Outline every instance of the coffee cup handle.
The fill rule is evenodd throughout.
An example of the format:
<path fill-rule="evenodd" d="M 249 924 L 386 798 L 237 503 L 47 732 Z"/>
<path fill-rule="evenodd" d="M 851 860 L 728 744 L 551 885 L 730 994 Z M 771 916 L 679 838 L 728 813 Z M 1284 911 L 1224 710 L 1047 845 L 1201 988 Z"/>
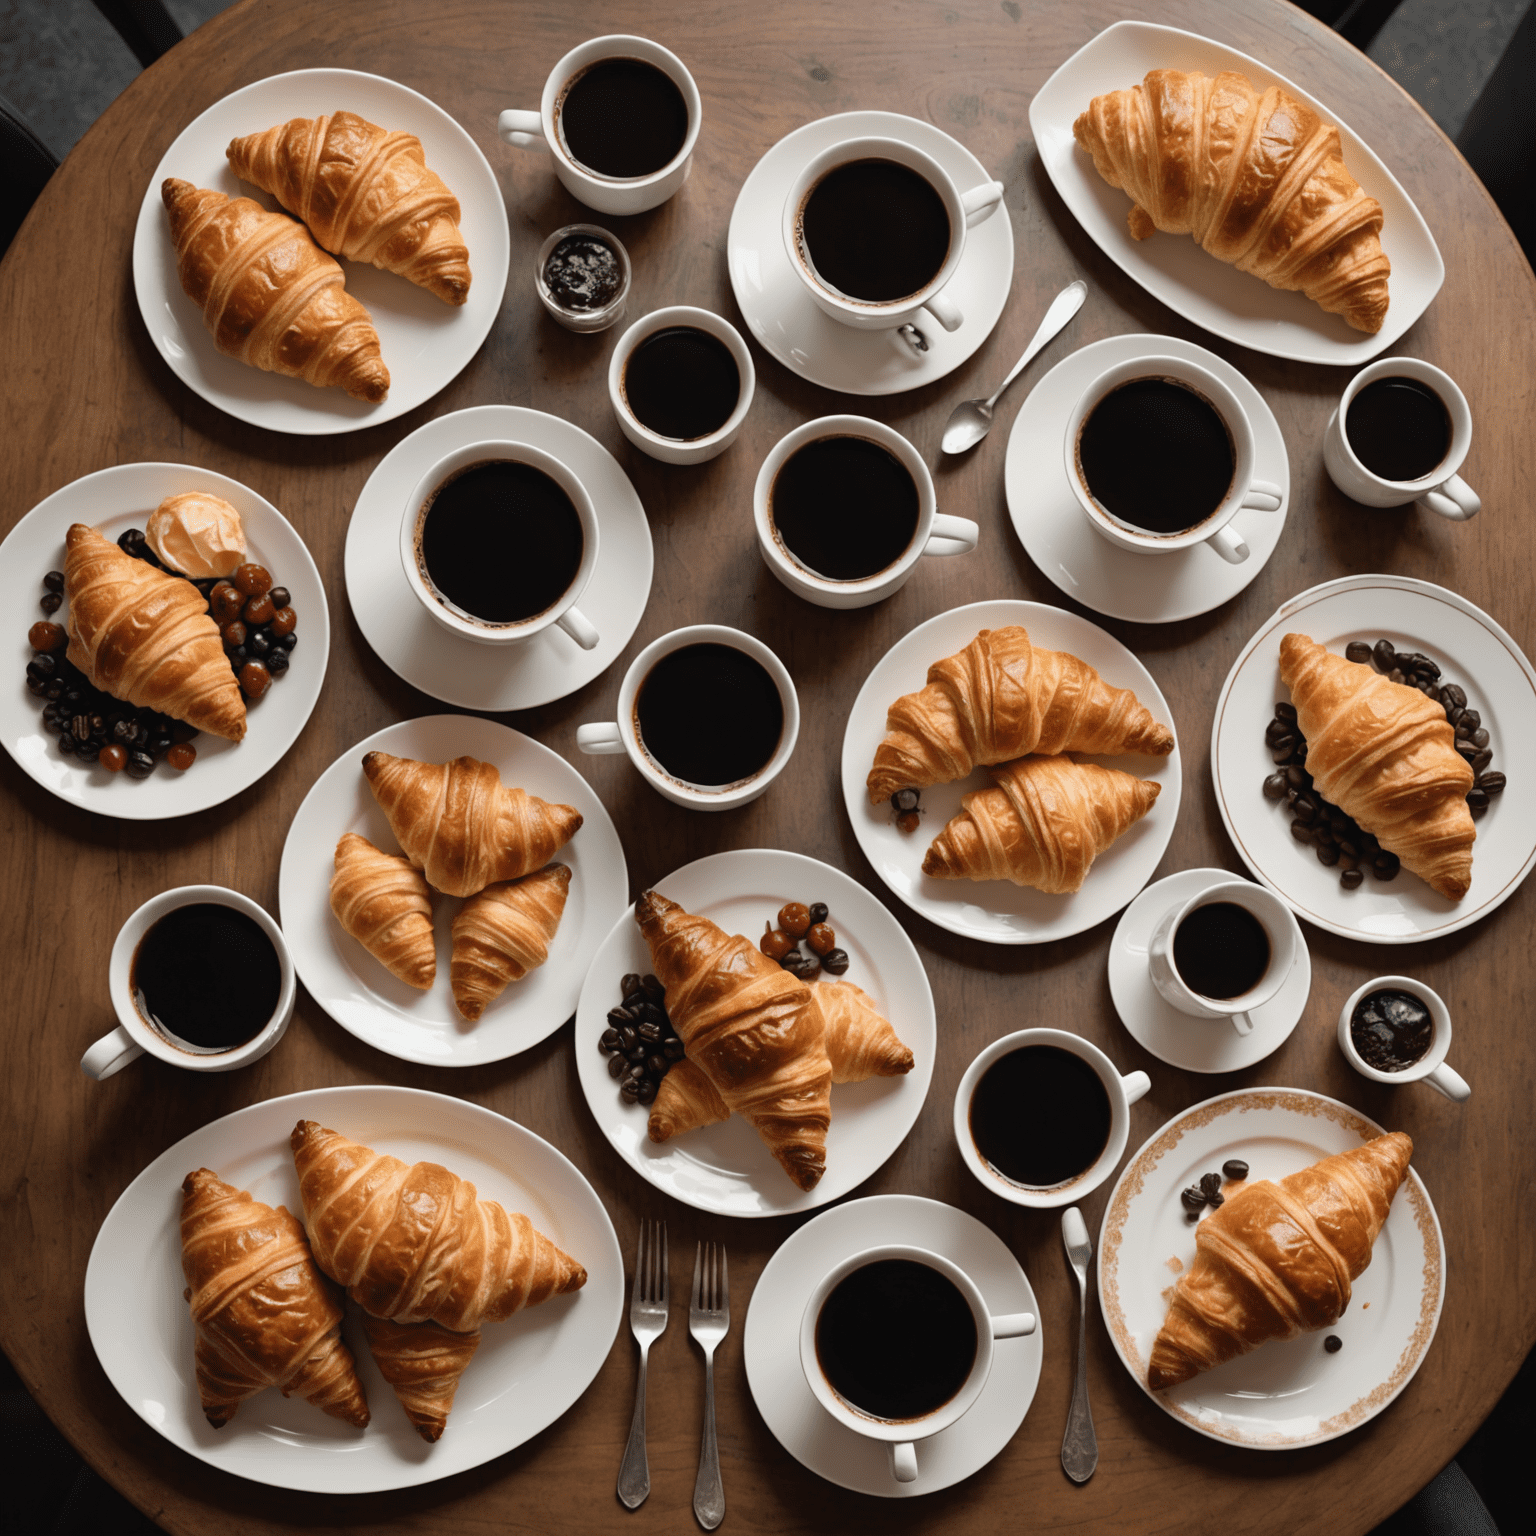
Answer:
<path fill-rule="evenodd" d="M 1457 475 L 1452 475 L 1447 481 L 1418 498 L 1418 504 L 1452 521 L 1466 521 L 1476 516 L 1481 506 L 1480 497 Z"/>
<path fill-rule="evenodd" d="M 548 146 L 543 134 L 541 113 L 512 109 L 501 112 L 498 121 L 498 133 L 505 142 L 521 148 L 547 150 Z"/>
<path fill-rule="evenodd" d="M 1228 523 L 1215 531 L 1206 542 L 1222 559 L 1234 565 L 1243 563 L 1250 557 L 1251 549 L 1239 533 Z"/>
<path fill-rule="evenodd" d="M 626 749 L 618 724 L 613 722 L 586 723 L 578 727 L 577 742 L 579 750 L 588 755 L 611 755 L 624 753 Z"/>
<path fill-rule="evenodd" d="M 1037 1328 L 1037 1320 L 1034 1314 L 1026 1312 L 1017 1314 L 995 1315 L 990 1318 L 993 1339 L 1007 1339 L 1032 1335 Z"/>
<path fill-rule="evenodd" d="M 1128 1106 L 1137 1102 L 1150 1090 L 1151 1084 L 1149 1076 L 1143 1071 L 1138 1070 L 1121 1078 L 1121 1085 Z"/>
<path fill-rule="evenodd" d="M 556 619 L 556 624 L 568 634 L 583 650 L 590 651 L 598 645 L 600 637 L 597 631 L 581 612 L 574 605 Z"/>
<path fill-rule="evenodd" d="M 1283 498 L 1281 489 L 1278 485 L 1260 480 L 1253 480 L 1240 505 L 1241 509 L 1271 512 L 1277 511 L 1281 508 Z"/>
<path fill-rule="evenodd" d="M 974 551 L 979 541 L 979 527 L 974 521 L 954 516 L 935 513 L 929 537 L 923 549 L 923 554 L 944 557 L 959 555 Z"/>
<path fill-rule="evenodd" d="M 1246 1036 L 1254 1030 L 1254 1022 L 1249 1012 L 1239 1012 L 1230 1016 L 1232 1024 L 1240 1035 Z"/>
<path fill-rule="evenodd" d="M 939 323 L 945 331 L 954 332 L 963 324 L 964 319 L 963 312 L 950 300 L 941 293 L 937 293 L 926 299 L 923 306 Z"/>
<path fill-rule="evenodd" d="M 968 229 L 974 227 L 991 216 L 1001 204 L 1005 190 L 1003 183 L 993 180 L 975 187 L 962 196 L 961 202 L 965 215 L 965 224 Z"/>
<path fill-rule="evenodd" d="M 1462 1103 L 1470 1097 L 1471 1089 L 1465 1080 L 1445 1063 L 1442 1063 L 1426 1074 L 1423 1080 L 1453 1102 Z"/>
<path fill-rule="evenodd" d="M 918 1478 L 918 1469 L 914 1443 L 910 1442 L 890 1443 L 890 1454 L 892 1473 L 895 1480 L 902 1483 L 912 1483 Z"/>
<path fill-rule="evenodd" d="M 101 1080 L 114 1074 L 144 1053 L 144 1048 L 133 1039 L 123 1027 L 119 1026 L 92 1044 L 83 1055 L 80 1063 L 82 1071 L 94 1080 Z"/>

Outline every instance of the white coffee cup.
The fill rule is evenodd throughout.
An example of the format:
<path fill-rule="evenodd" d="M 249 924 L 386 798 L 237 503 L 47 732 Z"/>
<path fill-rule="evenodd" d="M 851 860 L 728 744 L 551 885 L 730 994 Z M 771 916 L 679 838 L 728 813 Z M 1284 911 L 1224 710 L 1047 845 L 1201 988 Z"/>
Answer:
<path fill-rule="evenodd" d="M 1250 547 L 1229 523 L 1239 510 L 1278 511 L 1283 502 L 1280 486 L 1254 478 L 1256 451 L 1252 424 L 1240 400 L 1229 387 L 1208 370 L 1189 360 L 1167 355 L 1148 355 L 1123 362 L 1104 371 L 1087 387 L 1068 418 L 1064 441 L 1067 479 L 1094 531 L 1119 547 L 1146 554 L 1171 553 L 1204 542 L 1229 563 L 1238 564 L 1250 558 Z M 1235 461 L 1232 484 L 1216 508 L 1197 523 L 1180 532 L 1164 535 L 1141 530 L 1119 519 L 1099 504 L 1087 487 L 1079 460 L 1079 440 L 1088 418 L 1106 395 L 1121 385 L 1147 378 L 1169 380 L 1187 387 L 1206 400 L 1223 420 L 1230 434 Z"/>
<path fill-rule="evenodd" d="M 1422 1080 L 1453 1102 L 1463 1102 L 1470 1097 L 1471 1089 L 1465 1080 L 1445 1063 L 1453 1034 L 1449 1010 L 1436 992 L 1410 977 L 1386 975 L 1367 982 L 1350 995 L 1340 1012 L 1338 1027 L 1339 1045 L 1350 1065 L 1364 1077 L 1387 1086 Z M 1355 1009 L 1366 996 L 1379 990 L 1398 990 L 1415 997 L 1427 1007 L 1433 1023 L 1432 1043 L 1424 1056 L 1402 1071 L 1384 1072 L 1367 1064 L 1359 1053 L 1352 1038 L 1351 1025 Z"/>
<path fill-rule="evenodd" d="M 226 1072 L 248 1064 L 269 1052 L 286 1031 L 294 1008 L 296 985 L 294 966 L 285 938 L 274 919 L 259 905 L 242 894 L 218 886 L 204 885 L 175 888 L 152 898 L 131 914 L 118 933 L 109 962 L 109 988 L 119 1026 L 93 1043 L 81 1058 L 81 1069 L 92 1079 L 105 1079 L 146 1053 L 179 1067 L 201 1072 Z M 143 1018 L 136 1007 L 132 989 L 133 964 L 140 942 L 155 923 L 176 908 L 197 904 L 217 904 L 238 911 L 253 919 L 272 942 L 281 968 L 278 1004 L 269 1020 L 257 1034 L 243 1044 L 226 1051 L 202 1053 L 178 1047 Z"/>
<path fill-rule="evenodd" d="M 538 112 L 509 109 L 499 115 L 498 130 L 503 140 L 518 147 L 549 149 L 557 176 L 569 192 L 586 206 L 610 215 L 634 215 L 659 206 L 679 190 L 688 177 L 702 119 L 701 97 L 694 79 L 678 57 L 654 41 L 631 35 L 607 35 L 584 42 L 566 54 L 553 68 L 545 83 Z M 608 177 L 586 167 L 573 157 L 559 128 L 559 113 L 569 87 L 588 67 L 607 59 L 637 59 L 654 66 L 670 77 L 680 90 L 688 110 L 689 127 L 682 148 L 667 165 L 647 175 L 633 178 Z"/>
<path fill-rule="evenodd" d="M 771 649 L 751 635 L 727 626 L 697 625 L 676 630 L 651 643 L 631 663 L 620 686 L 616 721 L 582 724 L 578 729 L 577 747 L 589 756 L 626 753 L 638 771 L 664 797 L 689 808 L 716 811 L 734 808 L 760 796 L 788 762 L 797 740 L 800 718 L 797 692 L 786 668 Z M 642 741 L 635 706 L 640 687 L 661 658 L 686 646 L 709 643 L 732 646 L 762 664 L 777 688 L 784 715 L 779 743 L 769 762 L 741 783 L 721 787 L 699 786 L 674 778 L 649 754 Z M 707 712 L 707 703 L 701 703 L 701 710 Z"/>
<path fill-rule="evenodd" d="M 525 641 L 552 625 L 558 625 L 585 651 L 597 647 L 599 633 L 575 605 L 595 569 L 599 548 L 599 527 L 592 499 L 575 473 L 555 456 L 525 443 L 491 440 L 468 444 L 439 459 L 420 478 L 403 507 L 399 537 L 400 556 L 409 587 L 430 617 L 449 633 L 483 644 L 504 645 Z M 542 612 L 514 623 L 498 623 L 474 618 L 451 606 L 430 584 L 418 547 L 425 504 L 450 478 L 476 464 L 495 461 L 523 463 L 548 475 L 569 497 L 580 521 L 584 548 L 575 576 L 556 602 Z"/>
<path fill-rule="evenodd" d="M 955 556 L 973 551 L 979 540 L 978 524 L 968 519 L 938 513 L 932 476 L 922 458 L 906 438 L 885 424 L 855 414 L 822 417 L 805 423 L 782 438 L 765 458 L 754 487 L 754 515 L 760 552 L 769 569 L 782 584 L 818 606 L 849 610 L 870 605 L 894 593 L 909 579 L 921 556 Z M 866 579 L 843 581 L 824 577 L 803 564 L 786 548 L 773 523 L 771 502 L 774 483 L 782 466 L 796 451 L 811 441 L 842 435 L 867 439 L 888 450 L 911 474 L 919 499 L 918 523 L 910 544 L 895 562 Z"/>
<path fill-rule="evenodd" d="M 975 1281 L 949 1259 L 919 1247 L 892 1244 L 864 1249 L 841 1262 L 824 1277 L 812 1293 L 802 1315 L 799 1344 L 802 1368 L 812 1393 L 830 1416 L 853 1432 L 888 1444 L 893 1479 L 906 1484 L 918 1477 L 916 1443 L 952 1425 L 975 1404 L 986 1384 L 994 1359 L 994 1341 L 1034 1334 L 1038 1320 L 1030 1313 L 992 1315 Z M 868 1264 L 890 1260 L 907 1260 L 928 1266 L 952 1282 L 968 1304 L 976 1326 L 977 1352 L 966 1380 L 952 1398 L 918 1419 L 888 1420 L 873 1417 L 844 1400 L 824 1375 L 817 1356 L 816 1333 L 822 1309 L 834 1289 L 852 1273 Z M 912 1318 L 912 1327 L 922 1327 L 922 1318 Z"/>
<path fill-rule="evenodd" d="M 996 1040 L 974 1059 L 962 1077 L 954 1102 L 952 1127 L 965 1166 L 984 1187 L 1013 1204 L 1041 1209 L 1075 1204 L 1109 1177 L 1125 1152 L 1129 1134 L 1129 1108 L 1151 1089 L 1149 1076 L 1141 1070 L 1122 1075 L 1105 1053 L 1080 1036 L 1063 1030 L 1036 1028 L 1016 1032 Z M 1108 1139 L 1098 1158 L 1081 1173 L 1057 1186 L 1039 1187 L 1022 1185 L 1005 1178 L 987 1163 L 976 1146 L 970 1123 L 971 1102 L 981 1077 L 1001 1057 L 1030 1046 L 1053 1046 L 1078 1056 L 1092 1067 L 1105 1089 L 1111 1105 L 1111 1125 Z"/>
<path fill-rule="evenodd" d="M 1432 365 L 1413 358 L 1397 357 L 1374 361 L 1351 380 L 1329 422 L 1323 444 L 1325 469 L 1337 488 L 1353 501 L 1377 508 L 1401 507 L 1413 502 L 1448 519 L 1458 521 L 1470 520 L 1480 509 L 1480 499 L 1457 473 L 1471 445 L 1472 421 L 1469 406 L 1461 390 L 1447 374 Z M 1350 445 L 1345 427 L 1349 405 L 1363 387 L 1383 377 L 1405 377 L 1426 385 L 1439 397 L 1451 421 L 1451 443 L 1445 458 L 1429 473 L 1414 481 L 1389 481 L 1373 473 L 1363 465 Z"/>

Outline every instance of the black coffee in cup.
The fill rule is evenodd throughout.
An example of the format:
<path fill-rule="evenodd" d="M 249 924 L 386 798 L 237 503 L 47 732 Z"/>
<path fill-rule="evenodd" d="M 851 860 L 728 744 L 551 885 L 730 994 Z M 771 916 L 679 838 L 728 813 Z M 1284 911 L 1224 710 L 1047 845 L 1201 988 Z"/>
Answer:
<path fill-rule="evenodd" d="M 1032 1189 L 1052 1189 L 1083 1175 L 1097 1162 L 1110 1138 L 1113 1111 L 1108 1091 L 1093 1065 L 1077 1054 L 1052 1044 L 1026 1045 L 1002 1055 L 988 1067 L 977 1082 L 969 1105 L 969 1127 L 976 1151 L 989 1168 L 1007 1182 Z"/>
<path fill-rule="evenodd" d="M 1199 906 L 1185 916 L 1174 932 L 1171 949 L 1173 963 L 1181 979 L 1197 994 L 1218 1001 L 1231 1001 L 1254 989 L 1269 970 L 1272 950 L 1267 930 L 1255 915 L 1239 903 L 1218 901 Z"/>
<path fill-rule="evenodd" d="M 654 434 L 678 441 L 694 441 L 711 435 L 725 426 L 740 401 L 741 374 L 730 348 L 717 336 L 696 326 L 680 325 L 657 330 L 641 339 L 625 361 L 621 382 L 623 398 L 636 419 Z"/>
<path fill-rule="evenodd" d="M 557 128 L 566 148 L 577 163 L 598 175 L 620 180 L 647 177 L 669 165 L 683 149 L 689 130 L 688 105 L 681 89 L 667 72 L 644 60 L 620 57 L 601 60 L 584 69 L 566 85 L 556 107 Z"/>
<path fill-rule="evenodd" d="M 1343 421 L 1345 436 L 1362 466 L 1382 479 L 1401 482 L 1415 481 L 1429 475 L 1444 461 L 1450 450 L 1453 433 L 1450 415 L 1438 393 L 1417 379 L 1402 376 L 1385 376 L 1368 383 L 1351 399 Z"/>

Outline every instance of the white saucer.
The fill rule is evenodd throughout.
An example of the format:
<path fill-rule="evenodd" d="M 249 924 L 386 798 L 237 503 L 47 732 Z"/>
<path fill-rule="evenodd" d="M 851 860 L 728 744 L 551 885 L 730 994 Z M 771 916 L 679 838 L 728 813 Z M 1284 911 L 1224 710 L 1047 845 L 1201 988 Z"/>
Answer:
<path fill-rule="evenodd" d="M 1276 997 L 1250 1012 L 1255 1028 L 1244 1037 L 1227 1020 L 1192 1017 L 1171 1006 L 1154 987 L 1148 969 L 1148 944 L 1159 920 L 1172 908 L 1214 886 L 1241 878 L 1224 869 L 1189 869 L 1160 880 L 1143 891 L 1121 917 L 1112 940 L 1108 960 L 1109 984 L 1115 1007 L 1128 1032 L 1147 1051 L 1175 1068 L 1204 1073 L 1230 1072 L 1249 1067 L 1271 1055 L 1288 1039 L 1303 1015 L 1310 991 L 1311 957 L 1303 937 L 1292 971 Z"/>
<path fill-rule="evenodd" d="M 964 258 L 944 291 L 966 317 L 957 332 L 947 332 L 936 322 L 922 326 L 929 350 L 919 356 L 893 331 L 861 331 L 833 320 L 813 302 L 791 265 L 782 237 L 783 206 L 794 176 L 811 158 L 841 141 L 871 134 L 907 142 L 934 157 L 963 192 L 993 176 L 960 142 L 925 121 L 884 111 L 859 111 L 821 118 L 791 132 L 766 152 L 744 181 L 731 215 L 728 234 L 729 273 L 736 300 L 755 338 L 780 362 L 808 381 L 846 393 L 875 397 L 904 391 L 942 379 L 977 351 L 997 323 L 1011 288 L 1014 257 L 1013 234 L 1006 203 L 967 234 Z"/>
<path fill-rule="evenodd" d="M 912 1196 L 886 1195 L 850 1202 L 811 1220 L 786 1239 L 767 1263 L 754 1288 L 745 1326 L 743 1353 L 749 1387 L 760 1414 L 777 1439 L 805 1467 L 837 1485 L 877 1497 L 910 1498 L 944 1489 L 975 1473 L 998 1455 L 1016 1434 L 1035 1396 L 1043 1355 L 1043 1322 L 1031 1336 L 996 1341 L 993 1367 L 979 1399 L 957 1423 L 917 1444 L 918 1478 L 901 1484 L 891 1476 L 888 1446 L 858 1434 L 833 1419 L 814 1398 L 804 1376 L 797 1343 L 802 1314 L 817 1283 L 839 1262 L 864 1248 L 892 1242 L 909 1243 L 946 1256 L 974 1280 L 992 1312 L 1039 1311 L 1027 1277 L 1004 1242 L 979 1220 L 947 1204 Z"/>
<path fill-rule="evenodd" d="M 1005 493 L 1014 530 L 1036 566 L 1067 595 L 1104 615 L 1135 622 L 1172 622 L 1208 612 L 1241 593 L 1263 569 L 1279 541 L 1288 512 L 1290 475 L 1286 444 L 1272 411 L 1253 384 L 1227 361 L 1190 342 L 1163 335 L 1121 335 L 1089 344 L 1061 361 L 1037 383 L 1019 411 L 1010 434 L 1005 463 Z M 1256 448 L 1256 477 L 1280 486 L 1283 497 L 1278 512 L 1239 510 L 1231 524 L 1250 546 L 1250 558 L 1232 566 L 1205 543 L 1162 555 L 1142 555 L 1113 544 L 1092 530 L 1067 478 L 1063 447 L 1066 421 L 1094 377 L 1123 361 L 1154 352 L 1186 359 L 1208 369 L 1235 392 L 1252 422 Z"/>
<path fill-rule="evenodd" d="M 639 623 L 648 600 L 653 570 L 652 540 L 644 508 L 629 479 L 612 455 L 585 431 L 555 416 L 522 407 L 486 404 L 430 420 L 397 444 L 374 469 L 358 498 L 348 529 L 344 566 L 347 594 L 360 629 L 381 660 L 402 679 L 439 700 L 479 711 L 527 710 L 560 699 L 597 678 L 625 648 Z M 431 465 L 457 448 L 486 438 L 525 443 L 555 455 L 575 473 L 592 497 L 600 528 L 600 556 L 579 604 L 601 631 L 598 647 L 585 652 L 559 626 L 551 626 L 530 639 L 509 647 L 486 645 L 452 636 L 426 614 L 410 588 L 401 564 L 398 539 L 405 498 Z"/>

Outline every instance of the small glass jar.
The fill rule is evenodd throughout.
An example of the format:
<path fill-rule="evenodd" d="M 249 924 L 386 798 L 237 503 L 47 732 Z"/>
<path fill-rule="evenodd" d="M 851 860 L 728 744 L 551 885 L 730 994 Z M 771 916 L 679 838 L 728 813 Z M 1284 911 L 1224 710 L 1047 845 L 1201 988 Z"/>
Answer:
<path fill-rule="evenodd" d="M 535 264 L 535 285 L 541 301 L 555 320 L 568 329 L 581 333 L 595 333 L 608 329 L 624 316 L 631 284 L 631 265 L 626 249 L 620 240 L 610 232 L 595 225 L 580 223 L 563 227 L 550 235 L 540 248 Z M 548 260 L 561 242 L 572 236 L 585 236 L 606 246 L 616 257 L 620 271 L 620 283 L 617 293 L 601 308 L 579 309 L 562 304 L 552 292 L 545 276 Z"/>

